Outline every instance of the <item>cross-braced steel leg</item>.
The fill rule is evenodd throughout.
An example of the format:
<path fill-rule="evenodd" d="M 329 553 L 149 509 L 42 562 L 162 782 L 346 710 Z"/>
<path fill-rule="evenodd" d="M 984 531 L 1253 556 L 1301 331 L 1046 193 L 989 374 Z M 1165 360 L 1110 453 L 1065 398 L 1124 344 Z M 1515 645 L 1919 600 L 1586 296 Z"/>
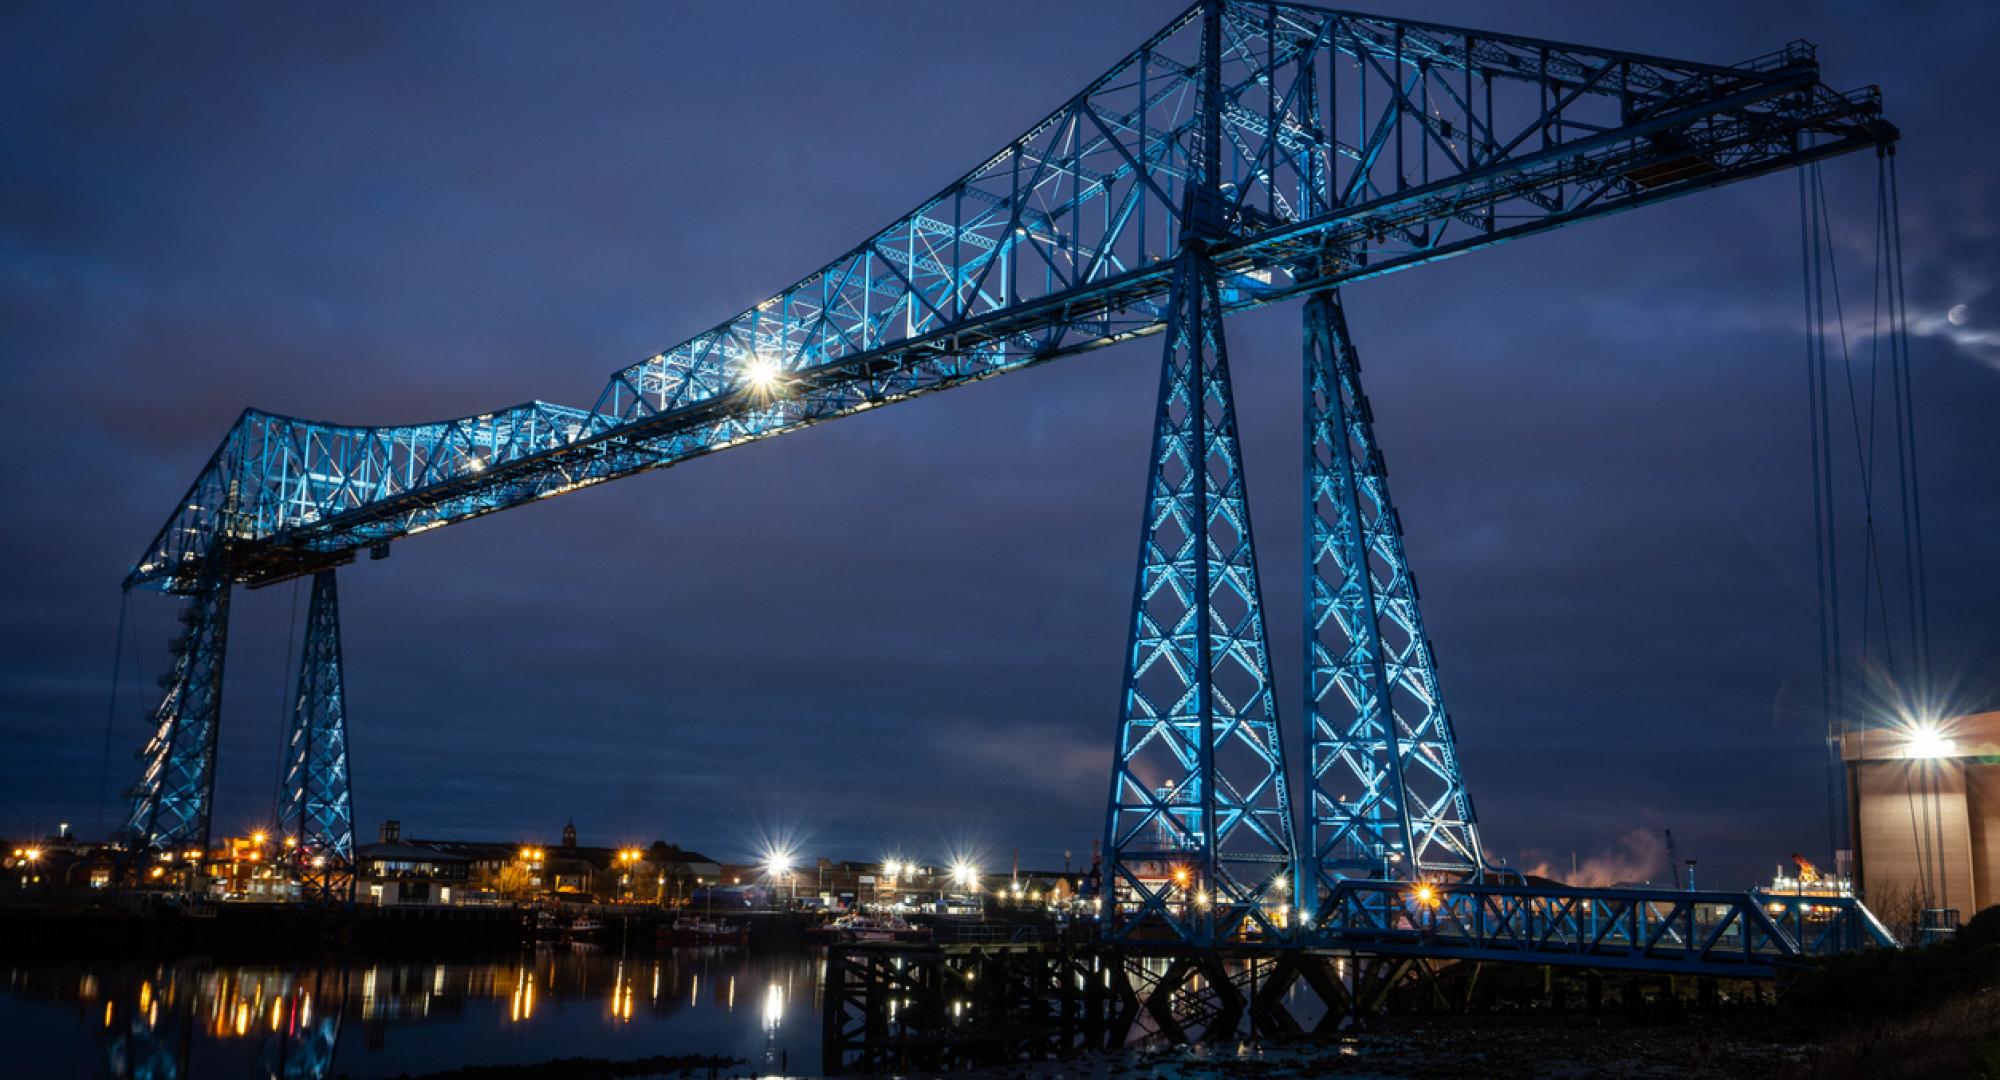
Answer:
<path fill-rule="evenodd" d="M 323 569 L 314 576 L 297 693 L 291 725 L 280 824 L 287 859 L 300 885 L 302 898 L 309 901 L 343 901 L 352 899 L 354 884 L 354 851 L 345 700 L 335 571 Z"/>
<path fill-rule="evenodd" d="M 1339 878 L 1461 876 L 1483 866 L 1471 803 L 1458 768 L 1451 724 L 1439 694 L 1432 651 L 1419 612 L 1417 586 L 1408 566 L 1399 518 L 1390 501 L 1385 466 L 1359 376 L 1359 364 L 1336 292 L 1314 293 L 1305 304 L 1308 735 L 1311 859 L 1302 900 L 1324 895 Z"/>
<path fill-rule="evenodd" d="M 179 612 L 179 629 L 169 643 L 173 658 L 170 670 L 159 678 L 164 694 L 151 715 L 154 731 L 137 755 L 143 763 L 140 777 L 129 793 L 133 805 L 127 826 L 134 861 L 127 871 L 144 884 L 193 884 L 185 879 L 197 873 L 209 841 L 217 734 L 219 727 L 231 586 L 220 555 L 211 555 Z"/>
<path fill-rule="evenodd" d="M 1222 325 L 1215 266 L 1201 250 L 1182 255 L 1176 274 L 1141 537 L 1131 636 L 1107 819 L 1104 901 L 1108 930 L 1115 936 L 1160 934 L 1209 945 L 1238 935 L 1271 940 L 1286 933 L 1272 909 L 1289 901 L 1282 890 L 1294 856 L 1293 827 Z"/>

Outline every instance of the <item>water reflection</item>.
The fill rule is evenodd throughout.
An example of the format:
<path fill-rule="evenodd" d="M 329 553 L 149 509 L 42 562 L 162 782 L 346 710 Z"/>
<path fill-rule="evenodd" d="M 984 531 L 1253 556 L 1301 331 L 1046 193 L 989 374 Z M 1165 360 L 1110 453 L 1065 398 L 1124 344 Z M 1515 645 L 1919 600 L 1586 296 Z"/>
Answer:
<path fill-rule="evenodd" d="M 236 966 L 190 961 L 162 964 L 34 965 L 8 969 L 0 989 L 0 1036 L 28 1054 L 24 1075 L 159 1078 L 223 1074 L 292 1078 L 336 1075 L 377 1076 L 448 1069 L 471 1064 L 523 1064 L 567 1056 L 622 1058 L 685 1054 L 728 1056 L 780 1071 L 792 1056 L 818 1061 L 817 1011 L 825 961 L 818 951 L 754 957 L 735 947 L 681 949 L 654 955 L 628 955 L 564 946 L 545 946 L 504 961 L 481 963 L 372 963 Z"/>

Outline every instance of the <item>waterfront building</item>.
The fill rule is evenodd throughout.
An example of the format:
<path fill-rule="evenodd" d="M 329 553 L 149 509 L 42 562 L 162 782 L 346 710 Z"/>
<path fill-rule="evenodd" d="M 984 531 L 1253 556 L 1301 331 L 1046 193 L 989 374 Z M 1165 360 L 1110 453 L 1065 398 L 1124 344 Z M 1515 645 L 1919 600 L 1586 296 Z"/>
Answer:
<path fill-rule="evenodd" d="M 464 853 L 442 850 L 438 844 L 414 840 L 406 842 L 400 837 L 400 822 L 391 820 L 383 823 L 376 843 L 357 848 L 357 899 L 386 906 L 466 903 L 467 893 L 473 859 Z"/>
<path fill-rule="evenodd" d="M 1889 923 L 1947 927 L 1983 908 L 2000 903 L 2000 710 L 1921 724 L 1884 727 L 1848 734 L 1841 742 L 1847 772 L 1854 873 L 1867 905 Z"/>
<path fill-rule="evenodd" d="M 566 824 L 556 845 L 471 840 L 402 838 L 398 820 L 382 824 L 377 843 L 357 848 L 361 901 L 385 904 L 477 904 L 548 898 L 600 902 L 683 903 L 698 890 L 717 884 L 724 868 L 706 856 L 658 841 L 650 848 L 580 845 L 574 823 Z"/>
<path fill-rule="evenodd" d="M 68 822 L 61 823 L 57 832 L 37 839 L 0 840 L 0 889 L 8 898 L 65 901 L 80 901 L 110 884 L 115 866 L 112 850 L 101 844 L 84 842 L 73 833 Z"/>

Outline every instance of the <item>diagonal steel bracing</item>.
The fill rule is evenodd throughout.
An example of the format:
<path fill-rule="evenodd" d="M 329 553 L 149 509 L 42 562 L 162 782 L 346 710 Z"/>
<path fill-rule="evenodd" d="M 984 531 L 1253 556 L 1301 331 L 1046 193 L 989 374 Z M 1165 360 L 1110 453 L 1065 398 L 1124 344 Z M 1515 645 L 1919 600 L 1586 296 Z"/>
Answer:
<path fill-rule="evenodd" d="M 1219 275 L 1222 307 L 1240 311 L 1895 139 L 1872 89 L 1843 95 L 1822 84 L 1812 48 L 1802 43 L 1731 67 L 1302 5 L 1229 0 L 1192 6 L 1033 126 L 912 210 L 800 280 L 692 338 L 614 372 L 589 409 L 534 402 L 442 422 L 381 426 L 331 424 L 247 410 L 132 569 L 127 581 L 183 593 L 192 587 L 204 554 L 224 532 L 221 492 L 235 491 L 231 573 L 245 583 L 299 576 L 392 540 L 810 425 L 1166 329 L 1172 271 L 1188 235 L 1201 234 Z M 1188 193 L 1212 187 L 1199 223 L 1187 219 Z"/>
<path fill-rule="evenodd" d="M 1176 268 L 1177 299 L 1165 355 L 1143 520 L 1131 635 L 1108 814 L 1104 894 L 1114 936 L 1161 931 L 1192 942 L 1212 943 L 1239 935 L 1268 940 L 1283 934 L 1270 906 L 1283 904 L 1295 854 L 1292 810 L 1270 667 L 1237 427 L 1213 269 L 1199 252 L 1190 251 Z"/>
<path fill-rule="evenodd" d="M 214 785 L 215 746 L 219 728 L 231 587 L 220 549 L 211 553 L 181 606 L 177 631 L 169 643 L 173 659 L 169 670 L 159 678 L 164 694 L 150 716 L 154 731 L 139 752 L 142 773 L 131 792 L 132 806 L 127 829 L 135 853 L 155 855 L 164 860 L 195 860 L 206 854 Z"/>
<path fill-rule="evenodd" d="M 1336 292 L 1313 294 L 1304 305 L 1306 437 L 1307 733 L 1311 888 L 1322 894 L 1347 877 L 1407 878 L 1465 874 L 1483 867 L 1469 796 L 1458 767 L 1453 732 L 1438 689 L 1434 659 L 1419 610 L 1416 582 L 1408 564 L 1399 520 L 1389 496 L 1386 465 L 1360 379 L 1360 364 Z"/>
<path fill-rule="evenodd" d="M 354 885 L 354 846 L 344 682 L 335 571 L 323 569 L 314 576 L 299 677 L 288 741 L 289 752 L 283 780 L 280 825 L 284 854 L 305 899 L 316 901 L 352 900 Z"/>
<path fill-rule="evenodd" d="M 1395 521 L 1331 288 L 1897 139 L 1872 88 L 1843 95 L 1823 84 L 1808 44 L 1725 66 L 1290 3 L 1200 0 L 995 154 L 811 274 L 690 339 L 615 371 L 588 409 L 533 402 L 447 421 L 393 426 L 337 425 L 245 410 L 126 577 L 126 582 L 188 596 L 192 631 L 157 713 L 131 821 L 141 843 L 169 848 L 206 839 L 229 583 L 265 584 L 329 569 L 419 533 L 1107 345 L 1164 331 L 1168 344 L 1121 742 L 1109 813 L 1116 912 L 1132 928 L 1158 917 L 1194 939 L 1277 932 L 1263 913 L 1274 870 L 1293 858 L 1303 887 L 1356 875 L 1458 874 L 1482 862 Z M 1308 727 L 1311 849 L 1295 854 L 1221 333 L 1224 314 L 1309 294 L 1309 387 L 1315 386 Z M 1186 860 L 1213 907 L 1179 910 L 1149 877 L 1167 859 Z M 324 749 L 319 713 L 304 745 Z"/>

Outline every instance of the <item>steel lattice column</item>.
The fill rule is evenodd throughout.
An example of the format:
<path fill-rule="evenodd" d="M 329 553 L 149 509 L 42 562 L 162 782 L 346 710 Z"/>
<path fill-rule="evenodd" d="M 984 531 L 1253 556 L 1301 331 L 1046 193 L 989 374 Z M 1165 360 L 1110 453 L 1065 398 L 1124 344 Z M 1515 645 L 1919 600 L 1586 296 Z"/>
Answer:
<path fill-rule="evenodd" d="M 216 743 L 219 727 L 231 586 L 220 552 L 210 555 L 178 614 L 180 629 L 169 643 L 173 658 L 170 670 L 159 678 L 164 694 L 151 716 L 155 730 L 137 755 L 143 763 L 139 780 L 128 793 L 133 801 L 127 828 L 134 855 L 205 856 L 210 832 Z M 143 873 L 149 864 L 135 863 L 132 871 Z"/>
<path fill-rule="evenodd" d="M 1199 248 L 1180 257 L 1165 356 L 1141 538 L 1132 630 L 1108 811 L 1104 894 L 1109 931 L 1119 937 L 1150 921 L 1191 942 L 1209 944 L 1241 935 L 1269 939 L 1283 932 L 1267 908 L 1287 901 L 1283 886 L 1295 853 L 1291 808 L 1274 694 L 1214 266 Z"/>
<path fill-rule="evenodd" d="M 1459 771 L 1450 721 L 1439 695 L 1432 650 L 1419 613 L 1417 588 L 1406 559 L 1400 521 L 1390 501 L 1382 454 L 1372 429 L 1372 413 L 1360 386 L 1358 359 L 1335 291 L 1311 295 L 1305 306 L 1308 739 L 1311 859 L 1306 887 L 1321 895 L 1343 877 L 1461 876 L 1483 865 L 1470 799 Z"/>
<path fill-rule="evenodd" d="M 345 699 L 335 571 L 325 569 L 314 576 L 295 706 L 291 723 L 280 829 L 305 900 L 351 900 L 354 887 L 354 851 Z"/>

